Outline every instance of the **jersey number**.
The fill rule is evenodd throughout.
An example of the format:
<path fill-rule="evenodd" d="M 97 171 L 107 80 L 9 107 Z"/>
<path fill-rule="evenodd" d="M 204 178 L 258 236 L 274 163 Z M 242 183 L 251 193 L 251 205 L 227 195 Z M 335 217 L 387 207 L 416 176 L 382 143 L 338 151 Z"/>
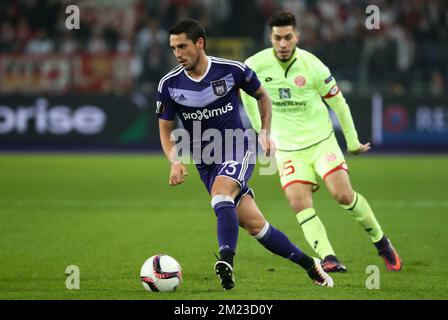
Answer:
<path fill-rule="evenodd" d="M 279 176 L 284 177 L 282 176 L 287 176 L 294 173 L 295 172 L 295 168 L 294 167 L 291 163 L 292 163 L 292 160 L 288 160 L 290 161 L 286 161 L 283 163 L 282 174 Z"/>
<path fill-rule="evenodd" d="M 226 168 L 225 173 L 231 176 L 235 174 L 237 170 L 236 165 L 238 165 L 238 162 L 234 161 L 223 162 L 223 166 L 219 172 L 218 175 L 219 175 L 223 172 L 224 168 L 225 170 Z"/>

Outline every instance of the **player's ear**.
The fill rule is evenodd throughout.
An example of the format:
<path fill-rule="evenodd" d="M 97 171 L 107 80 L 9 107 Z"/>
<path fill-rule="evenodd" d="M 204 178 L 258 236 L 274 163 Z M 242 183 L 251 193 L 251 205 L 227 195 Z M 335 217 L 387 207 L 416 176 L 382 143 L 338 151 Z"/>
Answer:
<path fill-rule="evenodd" d="M 199 37 L 197 41 L 196 40 L 196 45 L 198 48 L 199 49 L 203 49 L 204 51 L 205 47 L 205 39 L 203 37 Z"/>

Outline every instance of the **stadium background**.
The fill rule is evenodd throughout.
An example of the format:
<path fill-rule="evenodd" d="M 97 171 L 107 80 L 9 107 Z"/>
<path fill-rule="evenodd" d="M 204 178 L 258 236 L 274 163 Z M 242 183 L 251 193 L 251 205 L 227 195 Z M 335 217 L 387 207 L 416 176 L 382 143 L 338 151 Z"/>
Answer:
<path fill-rule="evenodd" d="M 76 2 L 27 0 L 23 1 L 1 1 L 0 14 L 0 123 L 1 149 L 41 148 L 58 149 L 76 148 L 141 149 L 159 150 L 154 113 L 154 88 L 160 78 L 175 65 L 167 43 L 167 29 L 180 19 L 187 17 L 198 19 L 208 29 L 208 54 L 244 61 L 248 56 L 269 45 L 266 20 L 273 11 L 280 7 L 290 9 L 297 14 L 301 34 L 300 46 L 313 52 L 329 66 L 349 100 L 362 139 L 372 141 L 377 149 L 445 149 L 448 145 L 448 116 L 446 96 L 448 74 L 447 5 L 445 1 L 277 1 L 269 0 L 240 2 L 231 0 L 203 1 L 180 0 L 176 1 L 82 1 Z M 65 9 L 71 3 L 78 3 L 81 14 L 80 30 L 68 30 L 65 25 L 68 15 Z M 380 7 L 381 24 L 379 30 L 368 30 L 365 25 L 367 16 L 365 9 L 369 3 Z"/>
<path fill-rule="evenodd" d="M 160 78 L 175 65 L 168 44 L 167 29 L 182 18 L 195 18 L 205 26 L 208 36 L 207 53 L 214 55 L 244 61 L 248 56 L 269 45 L 267 19 L 278 8 L 291 9 L 298 17 L 301 47 L 314 53 L 329 66 L 348 100 L 361 140 L 373 142 L 372 156 L 348 159 L 355 173 L 353 179 L 378 208 L 378 214 L 400 246 L 412 243 L 417 247 L 403 249 L 409 268 L 417 278 L 390 278 L 397 288 L 371 297 L 363 288 L 365 263 L 362 257 L 343 259 L 348 262 L 363 261 L 354 271 L 361 288 L 350 287 L 350 279 L 341 280 L 346 290 L 330 297 L 341 298 L 446 298 L 447 280 L 439 272 L 448 259 L 446 251 L 433 249 L 428 243 L 446 241 L 442 227 L 448 221 L 443 212 L 448 208 L 446 195 L 448 135 L 448 5 L 446 1 L 280 0 L 110 0 L 70 1 L 46 0 L 0 0 L 0 220 L 3 227 L 0 246 L 5 255 L 0 270 L 0 298 L 142 298 L 135 272 L 146 257 L 159 251 L 172 253 L 187 268 L 186 275 L 197 279 L 178 298 L 223 298 L 202 292 L 202 273 L 189 274 L 188 268 L 197 264 L 208 265 L 214 249 L 213 218 L 209 211 L 207 193 L 196 194 L 193 190 L 201 188 L 193 169 L 188 186 L 175 192 L 166 187 L 168 169 L 160 153 L 154 98 L 155 89 Z M 255 177 L 253 182 L 266 210 L 289 212 L 276 177 Z M 66 265 L 76 263 L 93 268 L 87 294 L 66 293 L 62 271 Z M 306 289 L 301 297 L 286 292 L 267 294 L 256 290 L 249 295 L 245 292 L 236 293 L 232 298 L 327 298 L 323 293 Z M 342 236 L 346 227 L 363 237 L 355 225 L 348 227 L 328 213 L 322 213 L 336 241 L 356 245 L 356 238 L 348 240 Z M 208 256 L 191 262 L 177 241 L 184 244 L 191 229 L 200 234 L 197 243 L 203 246 L 194 256 Z M 431 269 L 434 275 L 428 287 L 398 287 L 401 280 L 410 286 L 426 272 L 427 262 L 434 255 L 442 259 Z M 293 218 L 284 213 L 269 216 L 305 247 L 305 242 L 291 223 Z M 380 7 L 381 24 L 378 30 L 367 30 L 365 8 L 371 3 Z M 73 3 L 80 7 L 80 30 L 68 30 L 66 7 Z M 320 192 L 315 201 L 323 203 L 323 211 L 333 208 L 327 193 Z M 21 280 L 18 274 L 36 263 L 39 268 Z M 182 238 L 153 243 L 172 232 Z M 106 253 L 110 248 L 123 257 L 118 262 Z M 111 272 L 124 282 L 101 276 L 102 272 Z M 188 224 L 189 228 L 169 225 L 172 220 Z M 97 263 L 95 257 L 111 262 L 109 268 Z M 257 250 L 261 261 L 275 259 Z M 199 211 L 203 224 L 193 225 Z M 354 248 L 343 246 L 342 253 L 353 253 Z M 208 246 L 203 243 L 208 231 L 210 239 Z M 216 289 L 209 275 L 204 280 Z M 410 257 L 417 252 L 422 255 L 414 261 Z M 259 256 L 245 252 L 256 262 Z M 73 248 L 73 255 L 65 254 L 67 248 Z M 243 280 L 241 287 L 254 285 Z M 147 230 L 156 223 L 157 230 Z M 104 286 L 116 288 L 105 292 Z M 174 215 L 181 210 L 186 216 Z"/>

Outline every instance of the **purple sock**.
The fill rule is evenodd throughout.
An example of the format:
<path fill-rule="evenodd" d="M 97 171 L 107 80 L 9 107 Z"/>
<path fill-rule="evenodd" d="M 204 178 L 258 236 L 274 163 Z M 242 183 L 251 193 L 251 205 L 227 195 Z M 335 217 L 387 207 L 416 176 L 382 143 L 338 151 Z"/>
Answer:
<path fill-rule="evenodd" d="M 217 230 L 219 249 L 221 253 L 226 252 L 231 252 L 234 254 L 236 250 L 237 241 L 238 237 L 239 225 L 234 202 L 229 200 L 221 201 L 214 204 L 214 210 L 217 217 Z M 229 254 L 225 254 L 226 258 Z"/>
<path fill-rule="evenodd" d="M 278 255 L 288 259 L 297 264 L 301 266 L 306 270 L 312 267 L 314 263 L 313 259 L 300 250 L 297 246 L 292 243 L 284 233 L 279 230 L 268 224 L 267 225 L 268 228 L 263 235 L 256 236 L 257 240 L 265 247 L 272 252 Z"/>

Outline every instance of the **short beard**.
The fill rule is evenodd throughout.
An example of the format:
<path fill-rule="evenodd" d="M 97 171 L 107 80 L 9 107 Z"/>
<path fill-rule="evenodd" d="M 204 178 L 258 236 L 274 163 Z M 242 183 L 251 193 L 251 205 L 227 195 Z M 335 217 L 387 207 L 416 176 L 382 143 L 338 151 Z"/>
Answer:
<path fill-rule="evenodd" d="M 294 48 L 291 53 L 291 54 L 288 58 L 282 59 L 280 59 L 277 55 L 278 60 L 282 62 L 289 62 L 287 61 L 291 60 L 295 53 L 296 49 L 297 48 Z"/>
<path fill-rule="evenodd" d="M 187 71 L 191 71 L 195 69 L 199 63 L 199 59 L 200 59 L 198 55 L 198 59 L 197 57 L 196 61 L 194 61 L 190 67 L 185 67 L 184 69 Z"/>

